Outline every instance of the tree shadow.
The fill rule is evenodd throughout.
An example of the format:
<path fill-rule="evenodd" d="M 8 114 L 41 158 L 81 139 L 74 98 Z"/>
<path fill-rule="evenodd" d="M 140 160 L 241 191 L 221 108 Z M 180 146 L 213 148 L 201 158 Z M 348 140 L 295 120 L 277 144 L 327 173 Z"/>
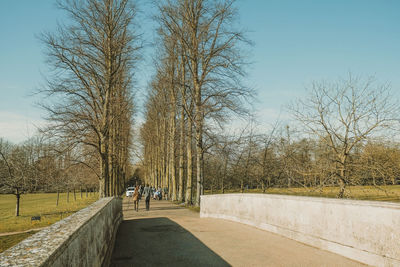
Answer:
<path fill-rule="evenodd" d="M 173 210 L 184 209 L 183 207 L 175 206 L 158 207 L 153 207 L 153 209 L 150 205 L 150 210 Z"/>
<path fill-rule="evenodd" d="M 174 210 L 185 209 L 184 207 L 178 206 L 171 206 L 159 207 L 161 206 L 156 207 L 152 207 L 151 202 L 150 207 L 150 211 L 161 211 Z M 123 206 L 123 212 L 133 210 L 134 205 L 133 202 L 131 203 L 127 203 L 124 205 Z M 145 208 L 145 202 L 143 201 L 144 202 L 139 202 L 139 211 L 143 211 Z"/>
<path fill-rule="evenodd" d="M 111 260 L 110 266 L 190 266 L 230 266 L 227 262 L 214 252 L 188 231 L 170 219 L 163 217 L 157 218 L 136 219 L 123 221 L 118 230 L 114 249 Z"/>

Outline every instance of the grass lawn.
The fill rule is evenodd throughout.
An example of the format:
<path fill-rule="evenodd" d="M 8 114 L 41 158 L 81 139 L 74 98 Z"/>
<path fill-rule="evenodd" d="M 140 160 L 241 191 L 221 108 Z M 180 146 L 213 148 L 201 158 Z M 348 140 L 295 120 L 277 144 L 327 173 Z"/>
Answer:
<path fill-rule="evenodd" d="M 67 203 L 67 193 L 60 193 L 59 205 L 56 206 L 57 193 L 39 193 L 37 194 L 26 194 L 21 196 L 20 203 L 20 216 L 16 218 L 15 214 L 16 198 L 14 195 L 4 194 L 0 194 L 0 233 L 23 231 L 48 226 L 74 213 L 98 200 L 98 194 L 89 194 L 87 198 L 84 192 L 81 200 L 80 193 L 76 193 L 76 200 L 75 202 L 73 193 L 70 193 L 69 199 L 69 203 Z M 18 243 L 35 232 L 31 232 L 4 236 L 0 236 L 0 252 Z M 41 220 L 31 222 L 31 216 L 41 216 Z"/>
<path fill-rule="evenodd" d="M 60 193 L 59 205 L 56 206 L 57 193 L 39 193 L 37 194 L 26 194 L 21 196 L 20 203 L 20 216 L 16 217 L 15 214 L 16 198 L 14 195 L 6 194 L 0 194 L 0 233 L 21 231 L 48 226 L 49 225 L 66 217 L 98 200 L 98 194 L 89 194 L 87 198 L 84 192 L 82 200 L 79 193 L 76 194 L 76 202 L 72 194 L 70 192 L 69 203 L 66 200 L 66 193 Z M 31 216 L 41 216 L 41 220 L 31 222 Z"/>
<path fill-rule="evenodd" d="M 400 185 L 382 186 L 377 187 L 373 186 L 351 186 L 347 187 L 345 192 L 346 198 L 350 199 L 367 200 L 379 201 L 400 202 Z M 339 191 L 339 187 L 325 187 L 323 188 L 269 188 L 265 193 L 274 194 L 282 194 L 289 195 L 308 196 L 321 197 L 336 198 Z M 251 189 L 249 190 L 245 190 L 245 193 L 262 193 L 262 189 Z M 241 189 L 234 189 L 232 190 L 225 190 L 225 193 L 239 193 Z M 222 192 L 219 189 L 218 191 L 214 190 L 212 194 L 218 194 Z M 206 190 L 205 194 L 211 194 L 211 190 Z"/>

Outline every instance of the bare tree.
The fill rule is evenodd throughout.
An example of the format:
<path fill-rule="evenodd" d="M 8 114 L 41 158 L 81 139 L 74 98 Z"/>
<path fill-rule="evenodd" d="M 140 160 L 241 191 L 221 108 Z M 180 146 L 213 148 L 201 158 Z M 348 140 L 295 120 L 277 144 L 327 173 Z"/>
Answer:
<path fill-rule="evenodd" d="M 290 108 L 295 119 L 303 125 L 307 132 L 319 138 L 330 148 L 334 156 L 332 164 L 335 166 L 335 174 L 336 180 L 340 187 L 338 197 L 343 199 L 346 187 L 350 183 L 348 172 L 349 155 L 356 146 L 381 130 L 389 130 L 388 128 L 394 120 L 397 109 L 390 97 L 389 86 L 385 85 L 376 85 L 372 78 L 364 80 L 350 76 L 347 79 L 336 83 L 320 82 L 313 83 L 312 89 L 308 98 L 299 101 Z"/>
<path fill-rule="evenodd" d="M 54 75 L 47 81 L 47 88 L 41 91 L 54 103 L 43 103 L 44 108 L 49 112 L 49 119 L 53 124 L 46 130 L 71 145 L 81 145 L 94 147 L 97 151 L 100 161 L 101 176 L 99 180 L 100 190 L 100 197 L 112 195 L 120 193 L 129 156 L 129 151 L 133 110 L 131 77 L 134 64 L 138 58 L 137 50 L 141 47 L 137 44 L 138 37 L 133 33 L 131 26 L 136 10 L 129 0 L 66 0 L 59 2 L 59 7 L 67 12 L 73 22 L 68 26 L 60 26 L 55 34 L 47 33 L 42 36 L 42 40 L 47 46 L 48 62 L 54 69 Z"/>
<path fill-rule="evenodd" d="M 10 143 L 0 139 L 0 189 L 5 192 L 14 194 L 16 197 L 16 205 L 15 216 L 19 216 L 20 206 L 20 201 L 21 195 L 25 193 L 30 189 L 31 183 L 32 166 L 29 161 L 29 156 L 24 148 L 25 147 L 14 146 Z"/>
<path fill-rule="evenodd" d="M 257 180 L 261 185 L 263 193 L 265 193 L 266 189 L 272 186 L 272 178 L 276 173 L 276 171 L 279 167 L 277 163 L 276 155 L 274 153 L 274 149 L 276 146 L 277 141 L 276 132 L 279 124 L 277 120 L 272 127 L 269 133 L 265 133 L 259 136 L 258 141 L 260 147 L 259 150 L 258 156 L 256 159 L 256 165 L 261 169 L 258 176 Z"/>

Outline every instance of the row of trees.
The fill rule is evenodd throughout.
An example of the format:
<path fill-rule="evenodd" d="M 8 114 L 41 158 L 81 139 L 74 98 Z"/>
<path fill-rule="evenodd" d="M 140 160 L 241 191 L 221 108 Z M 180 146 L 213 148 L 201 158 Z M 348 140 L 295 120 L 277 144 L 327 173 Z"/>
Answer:
<path fill-rule="evenodd" d="M 132 135 L 132 126 L 134 111 L 132 88 L 133 67 L 138 57 L 137 51 L 140 47 L 137 37 L 131 27 L 136 13 L 136 8 L 127 0 L 89 0 L 85 1 L 73 0 L 59 1 L 59 7 L 67 12 L 70 18 L 71 25 L 60 25 L 56 33 L 46 33 L 42 35 L 42 41 L 47 46 L 48 64 L 54 72 L 49 78 L 45 87 L 40 93 L 45 96 L 46 101 L 41 105 L 48 111 L 50 125 L 44 132 L 50 137 L 63 144 L 66 149 L 72 151 L 77 150 L 83 152 L 79 163 L 86 164 L 85 158 L 91 158 L 98 163 L 98 167 L 89 166 L 98 177 L 100 197 L 118 195 L 123 191 L 126 181 L 127 171 L 130 159 L 130 150 Z"/>
<path fill-rule="evenodd" d="M 80 152 L 75 149 L 74 151 L 60 151 L 61 144 L 44 142 L 43 138 L 34 137 L 18 145 L 15 145 L 0 139 L 0 193 L 10 193 L 16 195 L 16 216 L 19 216 L 19 205 L 21 195 L 25 193 L 38 192 L 63 192 L 78 189 L 92 190 L 98 188 L 98 179 L 94 172 L 85 166 L 95 166 L 91 158 L 82 159 Z M 79 163 L 84 161 L 85 165 Z M 56 203 L 58 206 L 58 197 Z"/>
<path fill-rule="evenodd" d="M 303 187 L 322 188 L 326 186 L 339 186 L 338 198 L 344 198 L 348 185 L 395 185 L 400 183 L 400 144 L 396 138 L 399 118 L 399 110 L 388 86 L 379 84 L 372 78 L 363 79 L 350 74 L 347 78 L 334 82 L 314 82 L 306 98 L 298 100 L 289 106 L 288 110 L 294 119 L 292 123 L 293 127 L 283 126 L 278 122 L 268 131 L 263 133 L 255 127 L 257 123 L 251 119 L 249 124 L 237 134 L 225 131 L 210 131 L 213 122 L 209 120 L 204 126 L 207 130 L 203 142 L 204 159 L 203 164 L 205 178 L 204 183 L 207 189 L 223 191 L 227 188 L 241 188 L 242 192 L 247 188 L 260 188 L 264 191 L 270 187 Z M 197 170 L 198 165 L 193 167 L 191 152 L 196 139 L 191 141 L 191 113 L 187 113 L 188 118 L 184 120 L 187 109 L 185 102 L 189 98 L 181 93 L 180 98 L 182 102 L 173 102 L 164 86 L 168 83 L 162 83 L 158 87 L 154 86 L 149 101 L 147 121 L 142 130 L 145 147 L 145 165 L 149 181 L 173 187 L 170 193 L 174 200 L 175 188 L 178 188 L 178 200 L 184 199 L 179 190 L 185 188 L 189 192 L 186 201 L 190 203 L 191 181 L 192 173 Z M 180 135 L 174 135 L 175 130 L 174 119 L 180 119 Z M 178 107 L 182 107 L 182 111 L 179 115 L 174 111 Z M 179 175 L 179 184 L 174 183 L 175 175 Z M 157 177 L 166 177 L 165 182 L 157 180 Z M 151 140 L 156 140 L 157 144 L 151 144 Z M 182 153 L 186 144 L 187 152 Z M 154 154 L 153 147 L 159 148 Z M 149 135 L 153 139 L 146 139 Z M 196 126 L 195 119 L 192 125 Z"/>
<path fill-rule="evenodd" d="M 141 137 L 144 148 L 144 164 L 147 182 L 155 185 L 169 188 L 171 199 L 193 203 L 192 194 L 194 176 L 196 183 L 195 190 L 196 194 L 195 201 L 196 206 L 200 204 L 200 197 L 204 189 L 204 154 L 207 150 L 207 145 L 204 141 L 207 134 L 212 133 L 210 125 L 222 125 L 232 113 L 240 114 L 245 112 L 242 103 L 251 95 L 251 91 L 240 83 L 244 73 L 243 69 L 244 61 L 240 46 L 243 42 L 247 42 L 242 33 L 235 28 L 235 10 L 232 1 L 180 0 L 162 1 L 157 5 L 159 13 L 157 17 L 159 38 L 158 37 L 157 71 L 150 85 L 145 114 L 145 122 L 141 130 Z"/>
<path fill-rule="evenodd" d="M 343 168 L 336 160 L 337 156 L 327 144 L 322 139 L 300 138 L 294 138 L 295 133 L 285 127 L 276 131 L 275 135 L 265 134 L 249 134 L 241 136 L 224 136 L 220 142 L 220 147 L 216 146 L 212 147 L 206 157 L 205 187 L 213 192 L 223 192 L 227 189 L 236 189 L 240 188 L 242 192 L 248 189 L 260 188 L 263 192 L 273 187 L 304 187 L 316 190 L 329 186 L 340 186 L 339 175 Z M 357 146 L 350 154 L 346 162 L 346 168 L 345 185 L 369 185 L 376 186 L 400 184 L 400 146 L 399 142 L 375 141 L 370 140 Z M 338 196 L 346 196 L 344 191 Z"/>

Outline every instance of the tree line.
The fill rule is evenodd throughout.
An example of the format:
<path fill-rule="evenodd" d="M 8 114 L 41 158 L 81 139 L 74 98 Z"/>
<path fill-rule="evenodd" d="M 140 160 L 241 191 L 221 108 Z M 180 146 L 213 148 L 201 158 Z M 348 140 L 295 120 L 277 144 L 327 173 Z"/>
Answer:
<path fill-rule="evenodd" d="M 265 193 L 271 188 L 296 188 L 300 187 L 318 191 L 326 187 L 340 187 L 340 181 L 341 165 L 335 161 L 336 156 L 322 139 L 294 138 L 291 134 L 296 135 L 290 129 L 283 127 L 273 136 L 266 134 L 256 134 L 240 136 L 222 136 L 218 146 L 212 147 L 206 159 L 206 174 L 205 187 L 212 193 L 223 193 L 227 190 L 238 190 L 244 192 L 249 189 L 258 189 Z M 338 197 L 346 197 L 348 192 L 347 186 L 368 185 L 380 188 L 385 185 L 400 185 L 400 144 L 396 142 L 389 142 L 381 140 L 369 140 L 350 152 L 346 165 L 345 187 Z"/>
<path fill-rule="evenodd" d="M 250 116 L 247 125 L 239 131 L 228 131 L 223 127 L 219 131 L 207 132 L 203 140 L 206 148 L 203 163 L 204 173 L 204 186 L 208 191 L 224 193 L 226 189 L 240 189 L 242 193 L 247 189 L 259 188 L 264 192 L 273 187 L 304 187 L 316 190 L 331 186 L 339 188 L 338 198 L 342 198 L 347 196 L 349 186 L 360 185 L 371 185 L 379 188 L 383 185 L 400 185 L 400 143 L 397 139 L 399 111 L 395 100 L 391 94 L 389 86 L 380 84 L 372 78 L 353 77 L 350 73 L 347 78 L 334 82 L 315 82 L 304 99 L 300 99 L 287 107 L 293 119 L 291 126 L 278 121 L 267 130 L 260 129 L 258 123 Z M 171 118 L 162 114 L 174 108 L 173 103 L 158 101 L 159 106 L 151 105 L 149 110 L 154 117 L 149 118 L 143 128 L 143 136 L 145 147 L 145 160 L 144 165 L 148 172 L 149 181 L 155 184 L 177 187 L 178 191 L 186 189 L 186 202 L 190 203 L 191 185 L 190 180 L 197 167 L 192 165 L 193 158 L 191 150 L 197 149 L 189 134 L 175 135 L 171 140 L 170 123 L 159 118 Z M 173 150 L 168 150 L 169 142 L 174 142 L 181 146 Z M 189 120 L 182 122 L 179 130 L 185 130 Z M 174 183 L 174 172 L 179 175 L 179 184 Z M 158 136 L 158 139 L 144 139 L 149 136 Z M 179 164 L 174 160 L 167 157 L 179 158 Z M 182 155 L 184 145 L 189 149 Z M 170 176 L 164 172 L 172 169 Z M 183 195 L 178 195 L 177 199 L 182 200 Z M 150 141 L 159 142 L 154 146 Z M 165 177 L 165 181 L 156 178 Z M 153 147 L 158 147 L 154 154 Z M 176 164 L 175 168 L 170 164 Z"/>
<path fill-rule="evenodd" d="M 72 150 L 64 150 L 62 144 L 50 143 L 39 136 L 35 136 L 20 144 L 13 144 L 0 138 L 0 177 L 2 178 L 0 182 L 0 193 L 14 194 L 16 197 L 16 216 L 19 216 L 19 207 L 21 195 L 28 193 L 45 192 L 58 192 L 57 196 L 56 205 L 58 205 L 60 192 L 69 192 L 74 192 L 74 197 L 76 197 L 76 190 L 89 192 L 97 191 L 98 187 L 98 179 L 96 173 L 91 169 L 85 166 L 96 166 L 96 159 L 89 157 L 85 157 L 82 152 L 76 149 Z"/>
<path fill-rule="evenodd" d="M 1 177 L 0 188 L 5 192 L 17 195 L 18 206 L 20 194 L 27 192 L 44 191 L 63 191 L 67 188 L 74 188 L 78 185 L 94 187 L 93 181 L 97 181 L 96 187 L 101 197 L 114 196 L 122 193 L 132 171 L 130 157 L 132 142 L 132 126 L 135 109 L 133 101 L 133 71 L 136 63 L 140 56 L 139 52 L 141 47 L 140 39 L 133 26 L 137 8 L 128 0 L 61 0 L 56 2 L 59 8 L 65 11 L 69 18 L 68 24 L 59 24 L 56 31 L 42 33 L 39 38 L 46 48 L 46 61 L 50 70 L 43 85 L 36 92 L 43 99 L 40 105 L 47 113 L 47 125 L 40 132 L 39 136 L 19 145 L 14 145 L 2 140 L 0 148 L 0 169 Z"/>
<path fill-rule="evenodd" d="M 201 196 L 204 192 L 204 178 L 205 162 L 204 155 L 207 150 L 206 135 L 213 132 L 211 125 L 219 125 L 224 123 L 230 115 L 247 113 L 244 103 L 252 96 L 252 91 L 243 85 L 242 79 L 245 74 L 244 67 L 246 63 L 242 50 L 243 44 L 248 42 L 243 33 L 236 26 L 236 12 L 233 1 L 178 0 L 176 1 L 161 1 L 157 3 L 158 13 L 156 20 L 158 24 L 157 55 L 156 73 L 150 84 L 145 110 L 145 121 L 140 132 L 144 150 L 144 165 L 147 181 L 155 186 L 168 187 L 171 199 L 199 205 Z"/>
<path fill-rule="evenodd" d="M 140 132 L 144 154 L 143 164 L 147 182 L 156 186 L 167 187 L 172 200 L 184 201 L 188 204 L 199 205 L 205 187 L 209 189 L 218 188 L 223 192 L 225 188 L 234 188 L 257 187 L 288 186 L 312 187 L 339 186 L 338 198 L 345 198 L 347 186 L 359 184 L 398 184 L 398 145 L 393 138 L 394 128 L 398 125 L 399 113 L 388 84 L 380 84 L 371 77 L 356 77 L 350 73 L 347 77 L 336 82 L 314 82 L 309 90 L 307 97 L 294 102 L 287 109 L 292 118 L 291 125 L 285 127 L 277 123 L 269 133 L 257 133 L 253 123 L 236 136 L 223 128 L 233 115 L 249 115 L 246 102 L 254 96 L 253 91 L 243 85 L 242 80 L 245 76 L 246 54 L 241 48 L 248 42 L 236 23 L 234 1 L 172 0 L 159 2 L 158 9 L 157 71 L 150 85 L 145 110 L 145 121 Z M 378 153 L 387 153 L 390 157 L 382 157 Z"/>
<path fill-rule="evenodd" d="M 40 37 L 47 48 L 47 63 L 55 70 L 47 80 L 46 87 L 39 92 L 47 99 L 42 104 L 48 114 L 49 125 L 44 131 L 50 138 L 58 140 L 70 149 L 77 149 L 85 152 L 85 156 L 94 157 L 98 163 L 97 167 L 90 166 L 98 172 L 100 197 L 120 195 L 125 186 L 130 159 L 130 150 L 132 143 L 132 126 L 135 109 L 133 102 L 133 87 L 132 83 L 135 64 L 139 57 L 140 42 L 132 27 L 133 22 L 136 12 L 136 7 L 127 0 L 89 0 L 85 1 L 73 0 L 58 1 L 58 6 L 70 16 L 70 25 L 61 25 L 55 33 L 45 33 Z"/>

